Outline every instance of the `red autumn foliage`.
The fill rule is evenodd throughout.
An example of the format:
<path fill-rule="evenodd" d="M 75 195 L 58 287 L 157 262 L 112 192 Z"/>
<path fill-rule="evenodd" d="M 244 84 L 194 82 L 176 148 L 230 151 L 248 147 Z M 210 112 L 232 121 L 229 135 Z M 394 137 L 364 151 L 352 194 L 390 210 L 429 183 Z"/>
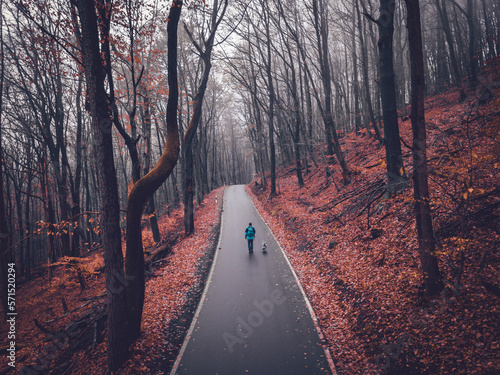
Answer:
<path fill-rule="evenodd" d="M 349 185 L 343 187 L 340 165 L 329 165 L 337 186 L 325 173 L 325 164 L 312 169 L 305 179 L 305 187 L 300 189 L 292 167 L 283 167 L 278 174 L 279 195 L 269 201 L 269 190 L 263 191 L 258 179 L 247 188 L 257 207 L 280 242 L 295 269 L 317 315 L 339 374 L 491 374 L 500 372 L 500 234 L 499 230 L 500 188 L 498 177 L 500 166 L 500 84 L 499 59 L 485 68 L 483 84 L 475 90 L 470 90 L 468 99 L 460 104 L 456 90 L 426 100 L 426 115 L 430 189 L 440 267 L 445 279 L 446 289 L 436 298 L 426 297 L 421 288 L 422 278 L 413 210 L 412 182 L 402 194 L 389 199 L 383 197 L 385 173 L 384 152 L 373 138 L 348 134 L 343 136 L 342 143 L 349 165 L 355 172 Z M 400 125 L 401 136 L 406 145 L 411 145 L 411 124 L 407 118 Z M 412 175 L 411 150 L 403 147 L 405 170 Z M 490 90 L 492 95 L 485 101 L 481 99 L 484 90 Z"/>

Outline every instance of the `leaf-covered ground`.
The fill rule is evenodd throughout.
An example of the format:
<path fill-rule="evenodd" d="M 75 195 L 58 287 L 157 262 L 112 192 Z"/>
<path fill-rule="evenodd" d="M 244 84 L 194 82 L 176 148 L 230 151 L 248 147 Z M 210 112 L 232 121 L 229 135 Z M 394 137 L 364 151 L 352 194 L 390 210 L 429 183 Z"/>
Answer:
<path fill-rule="evenodd" d="M 7 366 L 6 353 L 2 352 L 0 358 L 0 373 L 40 374 L 44 373 L 61 374 L 106 374 L 106 336 L 105 295 L 102 250 L 83 258 L 63 258 L 52 267 L 52 276 L 49 282 L 48 269 L 41 269 L 42 274 L 19 287 L 16 298 L 18 312 L 16 328 L 16 341 L 19 346 L 16 355 L 16 371 Z M 181 345 L 202 291 L 215 249 L 220 223 L 223 188 L 219 188 L 208 195 L 197 209 L 195 219 L 196 234 L 186 238 L 182 234 L 183 215 L 181 207 L 158 221 L 162 238 L 169 237 L 170 245 L 174 245 L 168 256 L 152 265 L 146 287 L 141 337 L 131 348 L 131 357 L 116 374 L 161 374 L 171 366 Z M 143 233 L 146 252 L 154 243 L 150 229 L 144 228 Z M 0 347 L 7 344 L 6 325 L 2 324 L 0 330 Z M 86 289 L 81 289 L 78 274 L 84 279 Z"/>
<path fill-rule="evenodd" d="M 421 289 L 422 281 L 413 208 L 413 190 L 411 177 L 404 192 L 390 199 L 384 199 L 385 153 L 374 139 L 349 134 L 340 139 L 353 175 L 350 184 L 343 186 L 340 168 L 334 161 L 330 167 L 334 181 L 325 172 L 324 158 L 317 155 L 311 160 L 304 187 L 299 188 L 294 168 L 283 167 L 278 174 L 278 196 L 269 201 L 269 188 L 264 189 L 259 178 L 255 180 L 247 190 L 289 257 L 313 306 L 326 337 L 339 374 L 500 374 L 500 186 L 498 177 L 500 168 L 500 76 L 498 59 L 485 68 L 481 82 L 474 90 L 468 88 L 468 98 L 463 102 L 458 102 L 459 94 L 454 90 L 426 100 L 426 114 L 429 167 L 429 179 L 439 262 L 447 288 L 436 298 L 427 298 Z M 404 118 L 401 124 L 401 136 L 407 146 L 412 145 L 411 120 Z M 405 169 L 410 178 L 412 173 L 410 148 L 403 146 Z"/>

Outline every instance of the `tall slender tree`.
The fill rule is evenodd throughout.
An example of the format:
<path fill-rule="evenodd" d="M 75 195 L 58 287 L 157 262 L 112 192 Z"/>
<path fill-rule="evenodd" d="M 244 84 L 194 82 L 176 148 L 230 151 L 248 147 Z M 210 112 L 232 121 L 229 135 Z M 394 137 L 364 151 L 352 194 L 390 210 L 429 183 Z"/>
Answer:
<path fill-rule="evenodd" d="M 366 16 L 377 24 L 379 32 L 378 46 L 379 54 L 380 89 L 382 105 L 382 114 L 384 125 L 384 139 L 386 154 L 387 176 L 387 191 L 389 196 L 401 190 L 406 179 L 403 164 L 399 131 L 396 97 L 395 77 L 393 59 L 394 9 L 395 11 L 395 0 L 380 0 L 379 14 L 379 18 L 375 20 L 365 12 Z"/>
<path fill-rule="evenodd" d="M 413 159 L 414 171 L 413 175 L 414 187 L 415 210 L 417 226 L 417 232 L 424 284 L 428 294 L 437 294 L 442 288 L 442 282 L 435 251 L 435 245 L 431 214 L 427 170 L 426 141 L 426 132 L 424 112 L 424 65 L 419 0 L 405 0 L 407 11 L 407 21 L 411 67 L 411 118 L 413 137 Z"/>
<path fill-rule="evenodd" d="M 332 105 L 332 78 L 329 55 L 328 42 L 329 31 L 328 30 L 327 16 L 328 12 L 327 10 L 328 4 L 325 4 L 324 0 L 313 0 L 313 9 L 314 25 L 316 33 L 320 69 L 324 92 L 324 105 L 322 114 L 325 127 L 327 146 L 327 151 L 329 155 L 335 154 L 343 172 L 344 178 L 344 182 L 348 183 L 350 173 L 342 151 L 339 142 L 337 133 Z"/>
<path fill-rule="evenodd" d="M 459 89 L 460 95 L 460 99 L 464 100 L 466 96 L 463 88 L 461 76 L 457 59 L 455 49 L 455 43 L 454 43 L 450 25 L 446 3 L 446 0 L 435 0 L 435 4 L 439 15 L 445 36 L 448 47 L 451 67 L 453 74 L 455 84 Z"/>
<path fill-rule="evenodd" d="M 117 370 L 126 358 L 128 351 L 128 345 L 126 325 L 126 297 L 124 285 L 119 284 L 120 280 L 124 280 L 123 259 L 121 244 L 121 237 L 117 180 L 113 154 L 112 125 L 112 114 L 105 87 L 105 71 L 100 46 L 99 21 L 96 12 L 96 8 L 105 21 L 111 17 L 111 5 L 103 0 L 90 1 L 86 0 L 78 0 L 76 4 L 80 22 L 83 64 L 85 73 L 88 104 L 90 110 L 92 130 L 95 146 L 95 156 L 98 170 L 98 180 L 101 205 L 100 209 L 101 215 L 102 241 L 104 252 L 108 314 L 108 338 L 107 342 L 108 358 L 108 366 L 110 370 Z"/>
<path fill-rule="evenodd" d="M 196 41 L 192 33 L 185 24 L 184 27 L 189 37 L 199 54 L 204 66 L 203 74 L 199 85 L 194 96 L 193 111 L 192 117 L 184 137 L 183 151 L 184 161 L 184 178 L 185 182 L 184 203 L 184 222 L 185 232 L 188 236 L 194 232 L 194 209 L 193 205 L 194 189 L 194 185 L 193 181 L 194 177 L 193 141 L 202 116 L 203 101 L 212 66 L 211 61 L 211 57 L 217 30 L 225 14 L 228 4 L 228 0 L 225 0 L 219 10 L 219 1 L 215 0 L 213 4 L 213 9 L 210 21 L 209 34 L 207 38 L 203 40 L 201 45 Z"/>
<path fill-rule="evenodd" d="M 265 61 L 266 81 L 269 98 L 268 116 L 269 136 L 270 158 L 270 177 L 271 181 L 270 198 L 276 197 L 276 157 L 274 137 L 274 119 L 275 115 L 274 111 L 275 103 L 275 98 L 274 79 L 272 73 L 271 34 L 270 26 L 271 22 L 271 17 L 269 5 L 266 1 L 261 1 L 263 21 L 265 29 L 266 57 Z"/>

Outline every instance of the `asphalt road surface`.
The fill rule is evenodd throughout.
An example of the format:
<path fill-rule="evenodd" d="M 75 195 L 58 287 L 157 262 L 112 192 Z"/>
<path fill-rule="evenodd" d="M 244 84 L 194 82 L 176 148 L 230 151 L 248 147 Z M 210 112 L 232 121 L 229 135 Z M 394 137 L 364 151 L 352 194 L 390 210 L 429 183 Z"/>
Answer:
<path fill-rule="evenodd" d="M 192 325 L 189 338 L 183 347 L 171 374 L 229 375 L 248 374 L 259 375 L 328 374 L 332 372 L 305 300 L 290 268 L 275 239 L 247 196 L 243 185 L 227 187 L 224 197 L 221 237 L 206 291 Z M 256 229 L 253 254 L 249 254 L 243 232 L 250 221 Z M 262 241 L 267 243 L 267 252 L 262 252 Z"/>

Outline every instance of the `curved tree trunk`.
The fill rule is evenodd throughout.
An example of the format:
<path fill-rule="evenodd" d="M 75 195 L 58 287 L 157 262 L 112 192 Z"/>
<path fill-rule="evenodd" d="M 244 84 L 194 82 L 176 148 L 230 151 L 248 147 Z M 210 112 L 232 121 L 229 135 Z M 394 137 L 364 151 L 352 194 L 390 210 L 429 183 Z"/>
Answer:
<path fill-rule="evenodd" d="M 137 339 L 140 334 L 140 330 L 144 298 L 144 256 L 142 244 L 141 218 L 145 205 L 153 194 L 170 175 L 177 162 L 179 154 L 179 137 L 177 113 L 178 103 L 177 60 L 177 32 L 183 1 L 179 0 L 174 0 L 170 9 L 167 28 L 168 36 L 167 44 L 168 56 L 168 77 L 169 95 L 167 106 L 166 122 L 167 126 L 167 138 L 163 152 L 155 166 L 151 171 L 133 185 L 128 197 L 127 208 L 127 231 L 126 246 L 125 275 L 127 282 L 127 300 L 128 306 L 127 311 L 129 336 L 133 340 Z"/>

